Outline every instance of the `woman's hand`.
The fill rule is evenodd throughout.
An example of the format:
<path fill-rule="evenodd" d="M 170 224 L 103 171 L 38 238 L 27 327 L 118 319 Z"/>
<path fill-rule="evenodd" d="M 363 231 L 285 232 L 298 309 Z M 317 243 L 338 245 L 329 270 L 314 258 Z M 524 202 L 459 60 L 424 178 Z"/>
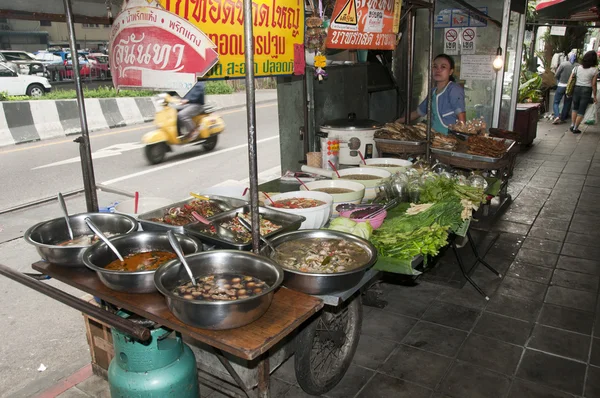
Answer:
<path fill-rule="evenodd" d="M 597 97 L 595 96 L 594 95 L 593 100 L 594 104 L 597 104 Z"/>

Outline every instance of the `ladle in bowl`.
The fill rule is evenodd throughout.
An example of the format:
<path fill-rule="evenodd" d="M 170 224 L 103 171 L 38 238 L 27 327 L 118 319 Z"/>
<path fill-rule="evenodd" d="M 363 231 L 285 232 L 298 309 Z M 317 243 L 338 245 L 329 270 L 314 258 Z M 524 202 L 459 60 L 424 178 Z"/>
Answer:
<path fill-rule="evenodd" d="M 208 220 L 196 212 L 192 210 L 192 216 L 197 220 L 203 224 L 212 226 L 216 229 L 217 234 L 227 239 L 235 242 L 236 238 L 233 232 L 228 229 L 223 227 L 217 222 L 212 222 Z"/>
<path fill-rule="evenodd" d="M 122 263 L 125 260 L 117 249 L 104 234 L 93 222 L 89 217 L 87 217 L 84 219 L 89 228 L 109 247 Z"/>
<path fill-rule="evenodd" d="M 58 201 L 61 207 L 66 222 L 69 235 L 71 240 L 73 240 L 74 236 L 72 228 L 70 222 L 68 213 L 64 199 L 62 193 L 58 193 Z"/>
<path fill-rule="evenodd" d="M 167 234 L 169 242 L 178 257 L 178 258 L 183 265 L 189 276 L 193 285 L 196 286 L 197 284 L 196 279 L 195 279 L 191 270 L 185 258 L 181 247 L 173 231 L 169 230 Z"/>
<path fill-rule="evenodd" d="M 252 227 L 249 222 L 237 214 L 236 213 L 237 218 L 241 225 L 245 227 L 251 234 L 252 232 Z M 260 240 L 264 242 L 271 250 L 274 253 L 279 253 L 278 249 L 276 248 L 265 238 L 259 232 L 259 236 Z"/>

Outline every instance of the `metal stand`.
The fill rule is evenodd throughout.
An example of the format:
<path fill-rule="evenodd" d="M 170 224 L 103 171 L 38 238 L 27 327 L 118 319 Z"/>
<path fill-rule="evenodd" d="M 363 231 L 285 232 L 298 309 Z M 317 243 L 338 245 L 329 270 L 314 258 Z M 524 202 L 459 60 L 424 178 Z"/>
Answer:
<path fill-rule="evenodd" d="M 471 233 L 467 231 L 466 237 L 474 254 L 475 254 L 476 260 L 475 262 L 467 272 L 460 254 L 456 243 L 456 239 L 453 239 L 451 245 L 460 268 L 463 275 L 468 282 L 487 300 L 489 300 L 489 296 L 473 281 L 469 274 L 474 270 L 475 266 L 479 263 L 483 264 L 488 269 L 499 277 L 503 276 L 484 260 L 480 255 L 472 238 Z"/>

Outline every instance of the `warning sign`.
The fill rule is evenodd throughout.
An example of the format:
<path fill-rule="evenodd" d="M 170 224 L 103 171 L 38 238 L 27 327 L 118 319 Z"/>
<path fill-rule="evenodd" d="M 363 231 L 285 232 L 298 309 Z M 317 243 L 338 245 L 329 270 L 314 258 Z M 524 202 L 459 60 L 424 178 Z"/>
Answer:
<path fill-rule="evenodd" d="M 350 25 L 357 29 L 357 17 L 355 0 L 348 0 L 344 6 L 342 10 L 336 18 L 335 17 L 334 23 L 344 25 Z"/>
<path fill-rule="evenodd" d="M 460 50 L 463 55 L 472 55 L 476 53 L 476 28 L 466 28 L 462 30 L 461 39 L 461 48 Z"/>
<path fill-rule="evenodd" d="M 444 53 L 450 55 L 459 55 L 459 50 L 458 41 L 459 31 L 453 28 L 446 28 L 444 36 Z"/>

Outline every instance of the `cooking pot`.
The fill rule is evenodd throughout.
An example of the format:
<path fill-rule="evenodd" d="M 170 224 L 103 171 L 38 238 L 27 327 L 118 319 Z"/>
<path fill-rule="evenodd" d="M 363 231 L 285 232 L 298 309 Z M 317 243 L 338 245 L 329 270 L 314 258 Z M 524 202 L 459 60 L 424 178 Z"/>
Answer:
<path fill-rule="evenodd" d="M 376 121 L 368 119 L 357 119 L 355 113 L 350 113 L 347 118 L 334 120 L 326 122 L 320 127 L 320 136 L 327 137 L 338 137 L 340 142 L 339 157 L 339 164 L 344 165 L 358 165 L 362 162 L 358 152 L 360 151 L 365 158 L 372 158 L 378 156 L 373 134 L 382 127 L 382 124 Z"/>

